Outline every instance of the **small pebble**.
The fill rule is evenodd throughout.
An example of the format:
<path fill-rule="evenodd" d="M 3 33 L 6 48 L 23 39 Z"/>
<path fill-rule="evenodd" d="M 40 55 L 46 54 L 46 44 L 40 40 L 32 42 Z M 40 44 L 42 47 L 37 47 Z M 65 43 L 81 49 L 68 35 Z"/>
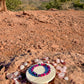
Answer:
<path fill-rule="evenodd" d="M 8 73 L 7 76 L 8 79 L 11 79 L 15 76 L 12 74 Z"/>
<path fill-rule="evenodd" d="M 17 78 L 17 77 L 13 79 L 15 80 L 19 79 Z"/>
<path fill-rule="evenodd" d="M 23 70 L 25 67 L 26 66 L 22 65 L 20 66 L 20 70 Z"/>
<path fill-rule="evenodd" d="M 36 64 L 39 60 L 40 59 L 35 59 L 34 63 L 35 62 Z"/>
<path fill-rule="evenodd" d="M 47 57 L 45 57 L 44 60 L 48 61 L 50 59 Z"/>
<path fill-rule="evenodd" d="M 61 59 L 62 60 L 60 60 L 62 64 L 63 62 L 65 61 Z"/>
<path fill-rule="evenodd" d="M 14 72 L 14 76 L 18 76 L 19 75 L 19 71 L 15 71 L 17 72 Z"/>
<path fill-rule="evenodd" d="M 18 80 L 15 80 L 15 84 L 20 84 Z"/>
<path fill-rule="evenodd" d="M 56 68 L 57 70 L 61 70 L 62 69 L 61 66 L 58 65 Z"/>
<path fill-rule="evenodd" d="M 47 61 L 48 65 L 50 62 L 51 61 Z"/>
<path fill-rule="evenodd" d="M 27 66 L 29 64 L 26 62 L 25 61 L 24 66 Z"/>
<path fill-rule="evenodd" d="M 65 80 L 69 80 L 69 78 L 68 77 L 64 77 Z"/>
<path fill-rule="evenodd" d="M 60 78 L 64 78 L 65 74 L 66 73 L 59 73 L 58 76 Z"/>
<path fill-rule="evenodd" d="M 60 59 L 58 59 L 55 61 L 59 64 L 60 63 Z"/>
<path fill-rule="evenodd" d="M 56 67 L 57 65 L 55 62 L 54 66 Z"/>
<path fill-rule="evenodd" d="M 64 67 L 62 68 L 66 70 L 68 68 L 66 66 L 62 66 Z"/>
<path fill-rule="evenodd" d="M 40 60 L 36 63 L 40 64 L 44 62 L 43 61 Z"/>

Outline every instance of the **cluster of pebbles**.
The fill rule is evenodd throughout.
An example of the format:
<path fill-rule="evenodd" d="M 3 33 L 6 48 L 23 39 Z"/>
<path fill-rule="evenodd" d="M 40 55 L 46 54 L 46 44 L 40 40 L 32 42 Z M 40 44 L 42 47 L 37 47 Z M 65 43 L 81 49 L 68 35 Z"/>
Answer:
<path fill-rule="evenodd" d="M 45 57 L 41 59 L 36 59 L 32 61 L 32 64 L 36 64 L 47 63 L 52 64 L 56 70 L 56 77 L 62 79 L 67 80 L 68 82 L 69 79 L 67 75 L 67 70 L 66 72 L 67 69 L 66 64 L 64 60 L 57 58 L 59 59 L 53 60 L 51 61 L 49 57 Z M 7 73 L 6 78 L 12 80 L 13 80 L 14 84 L 20 84 L 20 82 L 23 83 L 21 82 L 25 82 L 25 84 L 29 82 L 27 81 L 25 73 L 29 66 L 31 66 L 29 62 L 24 62 L 23 64 L 19 66 L 19 69 L 15 72 L 11 73 Z"/>
<path fill-rule="evenodd" d="M 67 70 L 66 72 L 67 68 L 65 65 L 66 65 L 66 64 L 64 60 L 60 59 L 55 60 L 51 61 L 50 62 L 48 57 L 43 58 L 42 60 L 38 59 L 35 59 L 35 63 L 47 63 L 51 64 L 55 67 L 56 71 L 56 75 L 58 78 L 62 78 L 66 80 L 68 80 L 70 79 L 66 76 L 67 72 L 66 74 Z"/>

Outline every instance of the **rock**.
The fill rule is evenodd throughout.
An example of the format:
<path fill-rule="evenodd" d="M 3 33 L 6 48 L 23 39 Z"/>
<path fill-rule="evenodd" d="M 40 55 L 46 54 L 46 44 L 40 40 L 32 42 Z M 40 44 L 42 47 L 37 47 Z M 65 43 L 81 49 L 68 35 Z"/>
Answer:
<path fill-rule="evenodd" d="M 61 59 L 60 62 L 63 63 L 65 61 Z"/>
<path fill-rule="evenodd" d="M 61 70 L 62 69 L 61 66 L 58 65 L 56 68 L 57 70 Z"/>
<path fill-rule="evenodd" d="M 15 84 L 20 84 L 18 80 L 15 80 Z"/>
<path fill-rule="evenodd" d="M 7 73 L 6 77 L 9 79 L 11 79 L 15 76 L 11 73 Z"/>
<path fill-rule="evenodd" d="M 59 73 L 58 76 L 60 78 L 64 78 L 65 74 L 66 73 Z"/>
<path fill-rule="evenodd" d="M 22 65 L 20 66 L 20 70 L 23 70 L 25 67 L 26 66 Z"/>
<path fill-rule="evenodd" d="M 26 62 L 25 61 L 24 66 L 27 66 L 29 64 Z"/>
<path fill-rule="evenodd" d="M 19 75 L 19 71 L 15 71 L 17 72 L 14 72 L 14 76 L 18 76 Z"/>
<path fill-rule="evenodd" d="M 64 67 L 62 68 L 66 70 L 68 68 L 66 66 L 62 66 Z"/>
<path fill-rule="evenodd" d="M 36 63 L 40 64 L 44 62 L 43 61 L 40 60 Z"/>
<path fill-rule="evenodd" d="M 39 60 L 40 59 L 35 59 L 34 61 L 36 64 Z"/>
<path fill-rule="evenodd" d="M 68 77 L 64 77 L 65 80 L 69 80 L 69 78 Z"/>
<path fill-rule="evenodd" d="M 53 64 L 55 68 L 57 65 L 56 63 Z"/>
<path fill-rule="evenodd" d="M 59 64 L 60 63 L 60 59 L 58 59 L 55 61 Z"/>

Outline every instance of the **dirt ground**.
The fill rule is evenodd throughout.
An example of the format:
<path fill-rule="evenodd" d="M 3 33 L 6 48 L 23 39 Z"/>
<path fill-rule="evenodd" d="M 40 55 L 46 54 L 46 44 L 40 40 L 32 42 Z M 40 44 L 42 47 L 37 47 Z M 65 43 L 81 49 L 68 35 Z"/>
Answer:
<path fill-rule="evenodd" d="M 0 84 L 12 84 L 11 80 L 7 80 L 5 77 L 5 74 L 9 72 L 11 73 L 12 72 L 16 71 L 17 67 L 23 62 L 29 60 L 31 60 L 35 58 L 45 57 L 47 56 L 52 58 L 50 59 L 56 59 L 58 56 L 66 61 L 66 65 L 68 68 L 67 70 L 69 78 L 69 81 L 65 81 L 61 79 L 55 78 L 54 82 L 51 84 L 84 84 L 84 11 L 73 10 L 59 11 L 58 10 L 54 11 L 48 10 L 50 11 L 42 11 L 38 10 L 36 11 L 26 11 L 23 15 L 23 12 L 22 11 L 18 12 L 10 12 L 12 11 L 4 12 L 0 12 Z M 6 71 L 4 70 L 7 68 L 8 68 Z M 10 64 L 8 67 L 7 64 Z M 20 64 L 17 63 L 19 62 Z"/>

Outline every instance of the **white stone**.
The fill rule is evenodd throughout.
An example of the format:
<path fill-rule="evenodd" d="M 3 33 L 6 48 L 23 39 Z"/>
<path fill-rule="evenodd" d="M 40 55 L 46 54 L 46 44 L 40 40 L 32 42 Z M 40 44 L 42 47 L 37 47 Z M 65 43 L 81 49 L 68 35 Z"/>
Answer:
<path fill-rule="evenodd" d="M 62 68 L 66 70 L 68 68 L 66 66 L 62 66 L 64 67 Z"/>
<path fill-rule="evenodd" d="M 61 66 L 58 65 L 56 68 L 57 70 L 61 70 L 62 69 Z"/>
<path fill-rule="evenodd" d="M 21 84 L 16 80 L 15 80 L 15 84 Z"/>
<path fill-rule="evenodd" d="M 17 78 L 17 77 L 13 79 L 15 80 L 19 79 Z"/>
<path fill-rule="evenodd" d="M 26 62 L 25 61 L 24 66 L 27 66 L 29 64 Z"/>
<path fill-rule="evenodd" d="M 36 63 L 40 64 L 44 62 L 43 61 L 40 60 Z"/>
<path fill-rule="evenodd" d="M 68 77 L 64 77 L 65 80 L 69 80 L 69 78 Z"/>
<path fill-rule="evenodd" d="M 7 77 L 9 79 L 11 79 L 15 76 L 11 73 L 12 74 L 9 73 L 8 72 Z"/>
<path fill-rule="evenodd" d="M 59 73 L 58 76 L 60 78 L 64 78 L 65 74 L 66 73 Z"/>
<path fill-rule="evenodd" d="M 60 59 L 58 59 L 55 61 L 59 64 L 60 63 Z"/>
<path fill-rule="evenodd" d="M 15 71 L 17 72 L 14 72 L 14 76 L 18 76 L 19 75 L 19 71 Z"/>
<path fill-rule="evenodd" d="M 60 60 L 62 64 L 63 62 L 65 61 L 61 59 L 62 60 Z"/>
<path fill-rule="evenodd" d="M 22 65 L 20 66 L 20 70 L 23 70 L 25 67 L 26 66 Z"/>
<path fill-rule="evenodd" d="M 34 63 L 35 62 L 36 64 L 39 60 L 40 59 L 35 59 Z"/>
<path fill-rule="evenodd" d="M 55 62 L 54 64 L 55 68 L 57 65 Z"/>

